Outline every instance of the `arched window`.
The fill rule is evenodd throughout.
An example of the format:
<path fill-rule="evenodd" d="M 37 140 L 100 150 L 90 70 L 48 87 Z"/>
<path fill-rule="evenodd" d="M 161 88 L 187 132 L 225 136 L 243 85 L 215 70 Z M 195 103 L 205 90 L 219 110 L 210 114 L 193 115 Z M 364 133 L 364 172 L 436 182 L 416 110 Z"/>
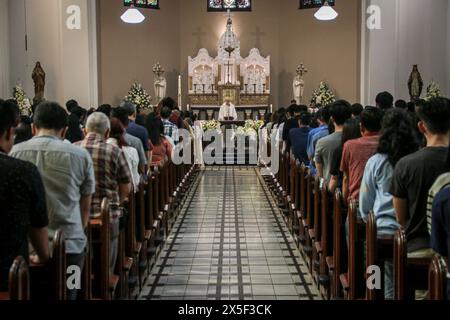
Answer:
<path fill-rule="evenodd" d="M 159 0 L 124 0 L 124 4 L 125 6 L 129 6 L 133 5 L 138 8 L 144 8 L 159 9 Z"/>
<path fill-rule="evenodd" d="M 227 11 L 228 9 L 232 11 L 251 11 L 251 0 L 207 0 L 207 5 L 208 11 Z"/>

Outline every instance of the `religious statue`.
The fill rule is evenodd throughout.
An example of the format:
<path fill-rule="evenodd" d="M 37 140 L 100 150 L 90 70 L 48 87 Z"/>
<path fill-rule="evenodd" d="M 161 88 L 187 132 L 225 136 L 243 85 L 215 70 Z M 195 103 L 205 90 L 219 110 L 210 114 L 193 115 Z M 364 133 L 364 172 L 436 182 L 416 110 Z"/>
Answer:
<path fill-rule="evenodd" d="M 154 85 L 155 95 L 157 103 L 158 103 L 163 99 L 165 98 L 166 94 L 167 82 L 165 77 L 164 76 L 165 71 L 158 62 L 153 68 L 153 73 L 155 74 Z"/>
<path fill-rule="evenodd" d="M 32 99 L 35 104 L 40 102 L 44 100 L 45 80 L 46 75 L 44 71 L 41 66 L 40 62 L 37 62 L 32 74 L 32 78 L 34 82 L 35 90 L 35 97 Z"/>
<path fill-rule="evenodd" d="M 423 88 L 423 81 L 417 65 L 413 65 L 413 69 L 409 79 L 408 84 L 409 93 L 412 101 L 420 98 Z"/>
<path fill-rule="evenodd" d="M 301 65 L 297 67 L 296 72 L 297 74 L 293 82 L 294 99 L 295 99 L 297 104 L 299 104 L 302 102 L 304 94 L 305 82 L 303 79 L 303 75 L 309 72 L 308 71 L 304 66 L 303 63 Z"/>

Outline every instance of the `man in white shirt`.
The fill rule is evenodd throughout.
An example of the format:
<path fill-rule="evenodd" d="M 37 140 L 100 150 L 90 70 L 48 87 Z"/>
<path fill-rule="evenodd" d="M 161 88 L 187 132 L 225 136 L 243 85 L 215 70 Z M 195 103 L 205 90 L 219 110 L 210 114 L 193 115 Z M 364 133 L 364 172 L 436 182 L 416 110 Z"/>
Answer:
<path fill-rule="evenodd" d="M 230 98 L 226 98 L 225 101 L 225 103 L 221 106 L 218 119 L 219 121 L 232 120 L 236 120 L 239 118 L 238 117 L 235 106 L 231 103 L 231 99 Z"/>

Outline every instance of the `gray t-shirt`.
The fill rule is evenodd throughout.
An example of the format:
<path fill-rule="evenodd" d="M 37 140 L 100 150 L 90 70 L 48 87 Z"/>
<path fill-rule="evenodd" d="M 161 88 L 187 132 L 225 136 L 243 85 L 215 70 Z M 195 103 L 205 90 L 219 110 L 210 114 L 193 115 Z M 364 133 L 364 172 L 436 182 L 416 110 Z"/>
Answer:
<path fill-rule="evenodd" d="M 82 253 L 86 245 L 86 237 L 83 229 L 80 206 L 80 197 L 95 194 L 95 176 L 92 159 L 87 151 L 83 149 L 65 142 L 55 137 L 45 136 L 41 136 L 17 145 L 13 149 L 10 155 L 21 160 L 30 162 L 37 166 L 43 181 L 46 193 L 46 199 L 49 221 L 49 232 L 50 234 L 59 229 L 63 230 L 66 240 L 66 252 L 70 254 L 77 254 Z"/>
<path fill-rule="evenodd" d="M 324 179 L 328 182 L 330 178 L 330 172 L 332 161 L 333 154 L 337 152 L 337 151 L 341 145 L 342 141 L 342 132 L 336 132 L 323 138 L 318 141 L 316 145 L 315 156 L 315 163 L 319 164 L 323 166 L 323 171 Z"/>
<path fill-rule="evenodd" d="M 143 166 L 147 165 L 147 160 L 143 146 L 143 145 L 140 139 L 133 136 L 127 133 L 125 135 L 125 139 L 128 145 L 136 149 L 138 153 L 139 157 L 139 166 Z"/>

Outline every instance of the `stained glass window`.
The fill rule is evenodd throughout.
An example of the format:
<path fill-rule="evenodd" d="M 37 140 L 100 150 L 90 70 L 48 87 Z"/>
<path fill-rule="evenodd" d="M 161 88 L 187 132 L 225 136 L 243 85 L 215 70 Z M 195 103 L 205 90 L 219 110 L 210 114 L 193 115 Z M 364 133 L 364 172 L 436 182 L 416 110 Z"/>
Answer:
<path fill-rule="evenodd" d="M 324 3 L 324 1 L 328 1 L 328 3 L 330 6 L 334 6 L 335 4 L 335 0 L 300 0 L 300 9 L 301 9 L 320 8 Z"/>
<path fill-rule="evenodd" d="M 232 11 L 251 11 L 251 0 L 207 0 L 207 5 L 208 11 L 226 11 L 229 9 Z"/>
<path fill-rule="evenodd" d="M 144 8 L 159 9 L 159 0 L 124 0 L 124 4 L 125 6 L 129 6 L 133 5 L 138 8 Z"/>

